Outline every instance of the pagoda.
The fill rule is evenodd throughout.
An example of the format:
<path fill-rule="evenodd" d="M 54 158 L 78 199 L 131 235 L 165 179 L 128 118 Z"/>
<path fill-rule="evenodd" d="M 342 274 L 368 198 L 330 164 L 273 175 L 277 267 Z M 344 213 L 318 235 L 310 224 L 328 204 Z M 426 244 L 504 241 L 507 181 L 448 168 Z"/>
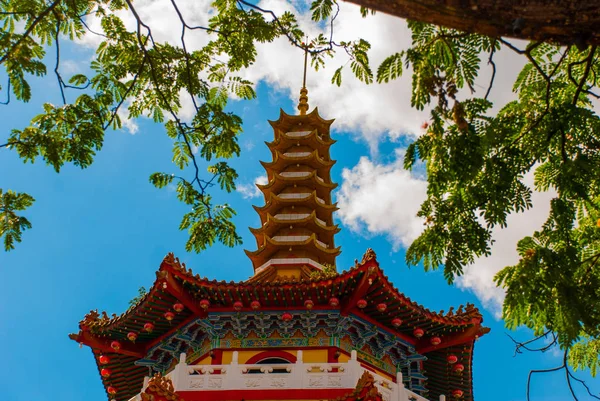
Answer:
<path fill-rule="evenodd" d="M 340 251 L 333 238 L 339 230 L 332 217 L 337 206 L 332 202 L 330 169 L 334 164 L 329 151 L 334 141 L 330 135 L 331 120 L 322 119 L 316 108 L 310 113 L 305 85 L 301 91 L 298 116 L 281 112 L 278 121 L 271 122 L 275 139 L 267 144 L 272 153 L 272 161 L 262 163 L 267 172 L 268 184 L 258 186 L 264 195 L 265 206 L 255 208 L 260 217 L 261 227 L 252 230 L 258 249 L 246 252 L 254 268 L 253 276 L 242 282 L 220 282 L 194 274 L 171 253 L 165 257 L 156 273 L 156 280 L 147 294 L 123 314 L 110 317 L 104 312 L 90 311 L 79 324 L 79 332 L 70 335 L 71 339 L 90 348 L 109 401 L 192 401 L 293 400 L 384 401 L 473 400 L 472 359 L 475 340 L 490 330 L 482 326 L 482 315 L 472 304 L 444 314 L 430 311 L 399 292 L 383 273 L 374 251 L 370 249 L 348 271 L 336 272 L 335 260 Z"/>

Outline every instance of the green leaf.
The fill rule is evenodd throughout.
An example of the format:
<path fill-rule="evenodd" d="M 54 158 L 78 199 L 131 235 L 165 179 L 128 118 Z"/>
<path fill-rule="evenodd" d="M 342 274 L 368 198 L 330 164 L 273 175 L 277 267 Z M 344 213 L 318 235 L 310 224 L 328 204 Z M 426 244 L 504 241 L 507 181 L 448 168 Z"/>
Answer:
<path fill-rule="evenodd" d="M 314 0 L 311 5 L 310 9 L 312 13 L 312 20 L 317 22 L 323 20 L 327 19 L 331 14 L 334 2 L 333 0 Z"/>
<path fill-rule="evenodd" d="M 341 71 L 342 73 L 343 66 L 341 66 L 335 71 L 331 82 L 339 87 L 340 85 L 341 87 L 342 80 L 342 76 Z"/>
<path fill-rule="evenodd" d="M 401 76 L 403 69 L 403 53 L 395 53 L 384 60 L 380 65 L 377 71 L 377 82 L 380 83 L 384 82 L 386 83 Z"/>

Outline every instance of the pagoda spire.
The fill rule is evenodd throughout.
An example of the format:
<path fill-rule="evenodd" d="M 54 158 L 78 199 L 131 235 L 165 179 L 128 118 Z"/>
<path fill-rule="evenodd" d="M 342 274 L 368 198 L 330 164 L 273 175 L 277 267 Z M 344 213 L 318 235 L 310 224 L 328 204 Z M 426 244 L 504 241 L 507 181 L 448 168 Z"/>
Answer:
<path fill-rule="evenodd" d="M 268 121 L 274 130 L 274 141 L 266 143 L 272 154 L 272 161 L 261 162 L 267 173 L 268 183 L 264 185 L 257 185 L 264 195 L 265 205 L 255 208 L 260 217 L 261 224 L 260 228 L 250 228 L 256 240 L 258 250 L 246 252 L 253 264 L 255 272 L 253 279 L 261 279 L 285 276 L 297 279 L 307 278 L 311 272 L 321 270 L 328 265 L 335 265 L 335 260 L 341 249 L 334 244 L 334 236 L 340 229 L 333 222 L 333 212 L 338 209 L 332 202 L 331 191 L 338 186 L 331 181 L 330 171 L 335 162 L 330 156 L 329 148 L 335 141 L 330 138 L 330 126 L 334 120 L 325 120 L 320 117 L 316 108 L 308 114 L 306 79 L 306 69 L 308 50 L 305 46 L 305 67 L 303 87 L 300 93 L 299 115 L 288 115 L 282 109 L 278 121 Z"/>
<path fill-rule="evenodd" d="M 308 56 L 308 43 L 306 43 L 304 47 L 305 52 L 304 53 L 304 61 L 303 80 L 303 84 L 300 93 L 298 108 L 300 111 L 300 115 L 305 115 L 308 110 L 309 106 L 308 101 L 308 91 L 306 87 L 307 62 Z"/>

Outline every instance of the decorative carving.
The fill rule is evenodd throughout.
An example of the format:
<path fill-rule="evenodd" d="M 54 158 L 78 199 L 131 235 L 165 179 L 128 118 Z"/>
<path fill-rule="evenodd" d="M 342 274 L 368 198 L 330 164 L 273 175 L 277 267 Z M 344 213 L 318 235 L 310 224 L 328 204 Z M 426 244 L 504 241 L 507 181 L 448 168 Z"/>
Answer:
<path fill-rule="evenodd" d="M 361 265 L 362 265 L 371 260 L 376 260 L 376 255 L 375 251 L 371 248 L 368 248 L 363 256 L 361 263 Z"/>
<path fill-rule="evenodd" d="M 261 383 L 261 381 L 259 378 L 256 378 L 252 379 L 246 379 L 245 384 L 246 387 L 251 388 L 255 388 L 260 387 Z"/>
<path fill-rule="evenodd" d="M 168 401 L 183 401 L 183 399 L 178 395 L 175 392 L 172 381 L 167 377 L 162 376 L 160 373 L 156 373 L 153 378 L 149 379 L 148 386 L 142 396 L 142 401 L 149 401 L 153 400 L 152 395 L 158 396 L 163 398 Z M 144 394 L 146 394 L 146 398 L 144 398 Z"/>
<path fill-rule="evenodd" d="M 324 385 L 323 380 L 324 382 L 324 376 L 320 376 L 322 375 L 318 376 L 310 377 L 308 382 L 308 386 L 311 387 L 323 387 Z"/>
<path fill-rule="evenodd" d="M 92 310 L 87 314 L 85 315 L 83 320 L 81 322 L 82 324 L 89 325 L 90 323 L 94 323 L 98 321 L 100 316 L 97 309 L 96 310 Z"/>
<path fill-rule="evenodd" d="M 208 380 L 208 388 L 221 388 L 222 386 L 222 378 L 214 378 L 210 377 Z"/>
<path fill-rule="evenodd" d="M 335 377 L 328 377 L 328 387 L 341 387 L 341 377 L 337 376 Z"/>
<path fill-rule="evenodd" d="M 196 389 L 202 389 L 204 386 L 204 378 L 200 378 L 200 380 L 196 380 L 194 379 L 190 380 L 189 384 L 189 388 Z"/>
<path fill-rule="evenodd" d="M 287 386 L 287 380 L 284 378 L 272 378 L 271 381 L 270 385 L 271 387 L 280 388 L 286 388 Z"/>

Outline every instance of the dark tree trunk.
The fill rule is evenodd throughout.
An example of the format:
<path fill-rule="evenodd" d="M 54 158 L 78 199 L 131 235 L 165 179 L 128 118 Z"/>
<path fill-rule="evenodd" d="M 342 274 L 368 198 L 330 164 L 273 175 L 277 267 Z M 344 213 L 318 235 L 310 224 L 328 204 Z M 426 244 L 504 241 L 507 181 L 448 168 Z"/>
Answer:
<path fill-rule="evenodd" d="M 573 44 L 583 49 L 589 44 L 600 45 L 600 0 L 398 0 L 345 0 L 365 7 L 404 18 L 448 27 L 463 31 L 477 33 L 494 37 L 503 36 L 568 45 Z"/>

